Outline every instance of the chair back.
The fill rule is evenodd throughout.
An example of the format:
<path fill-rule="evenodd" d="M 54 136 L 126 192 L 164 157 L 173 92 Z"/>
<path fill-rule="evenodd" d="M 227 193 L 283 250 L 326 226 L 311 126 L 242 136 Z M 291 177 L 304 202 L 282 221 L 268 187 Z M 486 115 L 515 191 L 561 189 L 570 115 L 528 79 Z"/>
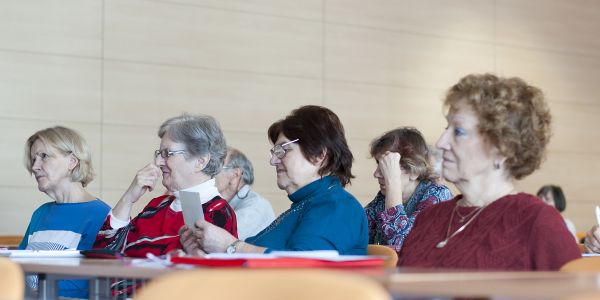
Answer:
<path fill-rule="evenodd" d="M 18 248 L 18 247 L 21 242 L 23 238 L 23 236 L 17 235 L 1 235 L 0 238 L 0 247 L 14 248 Z"/>
<path fill-rule="evenodd" d="M 136 300 L 190 299 L 249 300 L 277 300 L 281 299 L 292 300 L 318 299 L 339 300 L 391 300 L 390 296 L 382 285 L 363 275 L 339 271 L 319 269 L 197 269 L 176 271 L 154 279 L 139 291 Z"/>
<path fill-rule="evenodd" d="M 597 273 L 600 272 L 600 256 L 589 256 L 587 257 L 582 257 L 571 261 L 567 263 L 560 268 L 560 271 L 567 272 L 593 272 Z"/>
<path fill-rule="evenodd" d="M 7 258 L 1 257 L 0 260 L 0 299 L 7 300 L 20 300 L 24 299 L 24 290 L 25 292 L 24 281 L 25 281 L 24 274 L 22 270 L 18 265 Z"/>
<path fill-rule="evenodd" d="M 386 268 L 394 268 L 397 266 L 398 260 L 398 255 L 396 251 L 388 246 L 382 245 L 369 244 L 367 250 L 367 254 L 370 255 L 384 256 L 387 257 L 387 258 L 384 265 Z"/>

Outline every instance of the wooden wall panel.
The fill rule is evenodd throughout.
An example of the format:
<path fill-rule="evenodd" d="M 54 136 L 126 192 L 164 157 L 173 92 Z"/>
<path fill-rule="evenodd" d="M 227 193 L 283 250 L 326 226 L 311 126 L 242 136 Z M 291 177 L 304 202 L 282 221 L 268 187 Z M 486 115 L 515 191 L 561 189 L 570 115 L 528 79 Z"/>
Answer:
<path fill-rule="evenodd" d="M 322 8 L 324 0 L 305 0 L 301 1 L 291 0 L 255 0 L 251 1 L 243 0 L 230 0 L 226 1 L 218 0 L 170 0 L 167 2 L 185 4 L 208 8 L 216 8 L 225 10 L 245 12 L 252 14 L 258 14 L 280 16 L 303 19 L 317 20 L 321 20 L 322 16 Z"/>
<path fill-rule="evenodd" d="M 195 66 L 233 70 L 312 77 L 321 77 L 321 64 L 322 24 L 318 22 L 243 13 L 164 3 L 133 0 L 107 2 L 106 11 L 105 44 L 105 57 L 113 59 L 149 62 L 187 66 Z"/>
<path fill-rule="evenodd" d="M 494 66 L 494 52 L 491 44 L 457 40 L 396 32 L 336 25 L 327 25 L 326 32 L 326 78 L 330 79 L 369 83 L 389 84 L 413 87 L 445 89 L 467 73 L 491 71 Z"/>
<path fill-rule="evenodd" d="M 595 105 L 600 104 L 600 97 L 598 93 L 598 79 L 600 75 L 600 57 L 579 56 L 575 55 L 511 47 L 498 46 L 497 51 L 497 59 L 498 73 L 507 76 L 518 76 L 541 88 L 549 99 Z"/>
<path fill-rule="evenodd" d="M 180 114 L 184 112 L 209 114 L 220 120 L 223 127 L 232 130 L 265 133 L 269 125 L 303 103 L 321 103 L 321 80 L 292 77 L 268 75 L 156 65 L 116 62 L 108 62 L 105 66 L 105 112 L 104 119 L 106 123 L 150 125 L 157 127 L 166 119 Z"/>
<path fill-rule="evenodd" d="M 391 30 L 454 38 L 487 41 L 493 41 L 494 25 L 494 1 L 486 0 L 449 1 L 445 0 L 421 1 L 399 0 L 371 0 L 366 6 L 364 1 L 356 0 L 327 0 L 326 5 L 326 11 L 325 20 L 332 23 L 347 24 L 356 26 Z"/>
<path fill-rule="evenodd" d="M 442 112 L 442 97 L 445 92 L 441 90 L 409 88 L 395 86 L 328 81 L 326 87 L 326 96 L 325 105 L 337 113 L 345 126 L 347 134 L 352 137 L 370 140 L 392 129 L 403 126 L 410 126 L 418 128 L 423 134 L 428 142 L 433 144 L 447 124 Z"/>
<path fill-rule="evenodd" d="M 99 60 L 93 59 L 84 59 L 73 57 L 52 56 L 35 54 L 0 51 L 0 69 L 6 71 L 0 73 L 0 117 L 24 119 L 31 119 L 52 120 L 58 122 L 67 121 L 100 123 L 101 109 L 100 101 L 101 93 L 101 85 L 100 78 L 101 64 Z"/>
<path fill-rule="evenodd" d="M 0 2 L 0 37 L 0 49 L 6 50 L 49 53 L 91 57 L 99 57 L 101 52 L 101 37 L 102 27 L 101 23 L 102 13 L 102 1 L 57 0 L 27 1 L 10 0 Z"/>
<path fill-rule="evenodd" d="M 496 5 L 496 31 L 498 44 L 516 45 L 531 48 L 597 56 L 600 51 L 600 41 L 592 37 L 597 35 L 600 24 L 600 2 L 592 0 L 563 1 L 559 0 L 536 0 L 530 1 L 508 0 L 497 0 Z"/>

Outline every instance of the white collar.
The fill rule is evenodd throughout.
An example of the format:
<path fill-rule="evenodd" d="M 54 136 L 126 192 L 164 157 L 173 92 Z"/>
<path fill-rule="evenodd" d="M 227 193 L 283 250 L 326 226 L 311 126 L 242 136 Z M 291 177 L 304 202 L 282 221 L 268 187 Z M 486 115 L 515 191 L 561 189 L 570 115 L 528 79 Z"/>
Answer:
<path fill-rule="evenodd" d="M 189 188 L 181 190 L 183 191 L 194 192 L 198 192 L 200 196 L 201 203 L 203 204 L 211 200 L 217 196 L 221 196 L 217 189 L 215 185 L 215 180 L 214 178 L 195 186 Z M 177 198 L 171 203 L 170 208 L 175 211 L 178 212 L 182 211 L 181 204 L 179 197 L 179 191 L 176 191 L 172 194 Z"/>

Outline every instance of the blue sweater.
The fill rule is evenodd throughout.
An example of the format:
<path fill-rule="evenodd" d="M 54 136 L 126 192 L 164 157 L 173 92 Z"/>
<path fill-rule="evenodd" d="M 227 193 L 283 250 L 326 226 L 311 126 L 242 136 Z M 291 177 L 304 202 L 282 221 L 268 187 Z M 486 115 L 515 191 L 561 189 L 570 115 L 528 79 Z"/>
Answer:
<path fill-rule="evenodd" d="M 48 202 L 36 209 L 32 217 L 19 249 L 48 250 L 55 250 L 76 249 L 80 250 L 91 249 L 99 230 L 110 210 L 109 206 L 101 200 L 97 199 L 92 201 L 77 203 L 66 203 Z M 87 281 L 75 280 L 60 280 L 59 285 L 59 295 L 67 297 L 88 298 L 88 286 Z M 28 277 L 28 284 L 35 287 L 37 283 L 37 277 Z"/>
<path fill-rule="evenodd" d="M 264 252 L 278 251 L 337 250 L 340 254 L 353 255 L 365 255 L 368 242 L 368 225 L 366 216 L 360 203 L 342 187 L 338 178 L 333 176 L 326 176 L 303 187 L 294 193 L 288 196 L 292 203 L 291 207 L 266 228 L 255 236 L 249 238 L 244 241 L 254 245 L 269 248 Z"/>

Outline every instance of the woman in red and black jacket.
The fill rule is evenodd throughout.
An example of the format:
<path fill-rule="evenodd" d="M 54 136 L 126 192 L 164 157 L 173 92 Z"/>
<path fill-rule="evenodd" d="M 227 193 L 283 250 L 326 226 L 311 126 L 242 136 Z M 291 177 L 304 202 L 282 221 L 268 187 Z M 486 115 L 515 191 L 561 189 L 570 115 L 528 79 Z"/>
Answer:
<path fill-rule="evenodd" d="M 226 143 L 219 125 L 213 117 L 204 115 L 189 115 L 185 114 L 165 121 L 157 132 L 161 140 L 160 149 L 155 151 L 155 161 L 139 171 L 128 189 L 108 215 L 96 238 L 94 248 L 101 248 L 119 251 L 129 257 L 145 257 L 149 253 L 156 255 L 162 255 L 174 250 L 182 248 L 178 233 L 184 223 L 179 195 L 180 191 L 199 192 L 205 220 L 218 226 L 237 236 L 236 218 L 234 211 L 220 195 L 215 185 L 214 177 L 221 169 L 226 153 Z M 132 206 L 148 191 L 152 191 L 162 173 L 162 184 L 168 189 L 168 194 L 152 199 L 134 219 L 130 217 Z"/>

